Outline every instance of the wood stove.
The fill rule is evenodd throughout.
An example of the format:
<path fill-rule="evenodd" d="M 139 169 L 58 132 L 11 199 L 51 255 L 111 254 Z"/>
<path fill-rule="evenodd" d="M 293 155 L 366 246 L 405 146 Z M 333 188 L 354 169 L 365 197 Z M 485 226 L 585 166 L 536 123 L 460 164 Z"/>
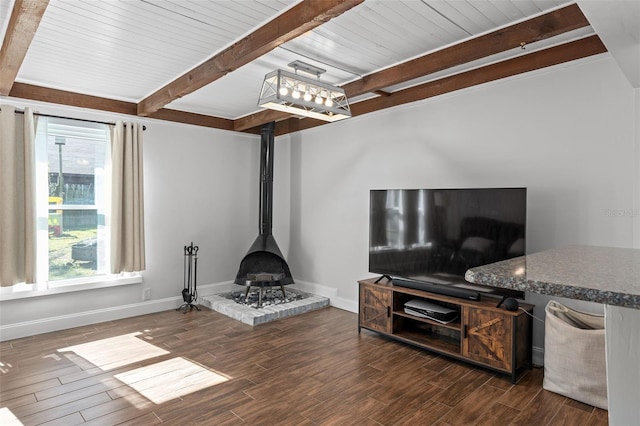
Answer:
<path fill-rule="evenodd" d="M 242 260 L 235 280 L 236 284 L 246 286 L 245 298 L 251 286 L 260 286 L 261 295 L 265 286 L 280 286 L 285 297 L 284 285 L 293 284 L 294 281 L 286 261 L 280 250 L 272 233 L 273 195 L 273 154 L 275 121 L 261 126 L 260 181 L 259 222 L 259 234 Z"/>

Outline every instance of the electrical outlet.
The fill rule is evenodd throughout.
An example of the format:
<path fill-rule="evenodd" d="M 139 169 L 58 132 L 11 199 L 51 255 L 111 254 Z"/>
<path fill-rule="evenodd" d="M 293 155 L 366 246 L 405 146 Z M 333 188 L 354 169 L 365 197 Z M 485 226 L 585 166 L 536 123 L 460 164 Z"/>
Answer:
<path fill-rule="evenodd" d="M 142 294 L 143 301 L 150 300 L 151 298 L 151 289 L 149 288 L 144 288 L 143 291 L 143 296 Z"/>

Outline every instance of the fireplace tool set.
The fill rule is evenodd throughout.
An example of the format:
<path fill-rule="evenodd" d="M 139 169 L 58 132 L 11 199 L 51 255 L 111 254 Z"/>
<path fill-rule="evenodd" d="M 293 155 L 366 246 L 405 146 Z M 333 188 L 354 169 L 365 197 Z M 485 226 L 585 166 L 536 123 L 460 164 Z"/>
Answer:
<path fill-rule="evenodd" d="M 194 245 L 192 241 L 189 246 L 184 246 L 184 257 L 183 280 L 183 285 L 182 296 L 184 304 L 177 308 L 178 311 L 184 311 L 191 310 L 194 308 L 200 312 L 200 308 L 195 304 L 197 301 L 197 254 L 199 247 Z"/>

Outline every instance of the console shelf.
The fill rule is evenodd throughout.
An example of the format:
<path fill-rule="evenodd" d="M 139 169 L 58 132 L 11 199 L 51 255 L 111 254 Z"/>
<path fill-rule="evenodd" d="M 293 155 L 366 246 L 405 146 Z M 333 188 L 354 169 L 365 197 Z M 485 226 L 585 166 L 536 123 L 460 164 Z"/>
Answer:
<path fill-rule="evenodd" d="M 461 330 L 461 325 L 459 318 L 452 322 L 451 323 L 443 324 L 436 321 L 425 318 L 421 318 L 404 312 L 405 311 L 394 311 L 393 314 L 400 317 L 404 317 L 409 319 L 427 324 L 430 324 L 437 327 L 453 329 L 454 330 Z"/>
<path fill-rule="evenodd" d="M 359 317 L 358 330 L 368 329 L 402 342 L 490 369 L 497 372 L 509 374 L 514 384 L 519 373 L 532 365 L 531 356 L 532 323 L 531 318 L 526 312 L 533 314 L 533 305 L 521 303 L 518 311 L 509 311 L 497 306 L 496 298 L 483 298 L 479 301 L 472 301 L 394 285 L 390 282 L 375 283 L 375 279 L 359 280 Z M 412 315 L 404 311 L 404 303 L 417 298 L 455 310 L 460 314 L 456 320 L 445 324 L 433 320 Z"/>

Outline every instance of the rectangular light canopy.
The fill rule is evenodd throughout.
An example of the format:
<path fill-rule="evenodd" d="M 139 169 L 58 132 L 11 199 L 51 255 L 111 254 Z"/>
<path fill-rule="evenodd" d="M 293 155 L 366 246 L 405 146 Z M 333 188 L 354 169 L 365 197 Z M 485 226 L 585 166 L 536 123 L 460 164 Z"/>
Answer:
<path fill-rule="evenodd" d="M 351 113 L 346 95 L 343 89 L 334 86 L 320 81 L 283 70 L 279 69 L 266 75 L 263 83 L 258 105 L 263 107 L 293 114 L 331 122 L 351 117 Z"/>

